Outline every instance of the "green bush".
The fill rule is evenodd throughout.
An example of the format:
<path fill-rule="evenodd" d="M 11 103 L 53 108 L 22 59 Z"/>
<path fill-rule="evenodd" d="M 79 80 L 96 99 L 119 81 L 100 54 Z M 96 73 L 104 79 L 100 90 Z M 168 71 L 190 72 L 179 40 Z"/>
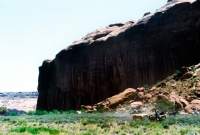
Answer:
<path fill-rule="evenodd" d="M 98 125 L 102 128 L 110 128 L 110 125 L 109 124 L 104 122 L 104 123 Z"/>
<path fill-rule="evenodd" d="M 102 108 L 100 108 L 96 110 L 100 113 L 104 113 L 106 111 Z"/>
<path fill-rule="evenodd" d="M 129 126 L 134 127 L 139 126 L 143 126 L 144 124 L 144 122 L 140 121 L 134 121 L 136 122 L 131 122 L 130 121 Z"/>
<path fill-rule="evenodd" d="M 84 118 L 85 119 L 81 119 L 81 123 L 84 125 L 93 124 L 102 123 L 97 120 L 95 119 L 90 119 Z"/>
<path fill-rule="evenodd" d="M 64 114 L 77 114 L 76 110 L 70 110 L 68 111 L 61 112 Z"/>
<path fill-rule="evenodd" d="M 0 115 L 2 115 L 6 116 L 8 113 L 8 111 L 6 107 L 0 107 Z"/>
<path fill-rule="evenodd" d="M 153 128 L 158 127 L 159 128 L 163 128 L 162 124 L 157 122 L 152 122 L 148 125 L 146 126 L 149 128 Z"/>
<path fill-rule="evenodd" d="M 26 121 L 22 120 L 18 120 L 18 125 L 26 125 Z"/>
<path fill-rule="evenodd" d="M 18 112 L 10 112 L 9 115 L 12 116 L 17 116 L 20 115 L 16 113 Z"/>
<path fill-rule="evenodd" d="M 59 114 L 61 113 L 57 110 L 55 109 L 51 111 L 50 114 Z"/>
<path fill-rule="evenodd" d="M 179 70 L 175 70 L 175 73 L 176 75 L 180 73 L 180 71 Z"/>
<path fill-rule="evenodd" d="M 180 131 L 181 135 L 185 135 L 189 132 L 191 131 L 188 129 L 181 129 Z"/>
<path fill-rule="evenodd" d="M 28 132 L 32 134 L 39 134 L 41 132 L 46 132 L 50 134 L 50 135 L 54 135 L 59 134 L 60 131 L 55 129 L 52 129 L 44 127 L 28 127 L 24 126 L 26 127 L 19 127 L 15 129 L 13 129 L 9 132 L 14 132 L 21 133 Z"/>
<path fill-rule="evenodd" d="M 149 89 L 149 85 L 147 84 L 146 83 L 143 87 L 147 90 Z"/>
<path fill-rule="evenodd" d="M 165 123 L 162 123 L 163 128 L 168 129 L 169 129 L 169 124 L 167 122 L 163 122 Z"/>
<path fill-rule="evenodd" d="M 176 123 L 176 118 L 174 117 L 169 117 L 163 122 L 166 123 L 169 125 L 172 125 Z"/>
<path fill-rule="evenodd" d="M 36 110 L 35 114 L 33 115 L 44 115 L 49 113 L 45 110 Z"/>
<path fill-rule="evenodd" d="M 166 112 L 170 110 L 173 110 L 175 107 L 174 103 L 171 102 L 167 100 L 163 99 L 159 100 L 157 100 L 155 105 L 155 109 L 163 112 Z"/>
<path fill-rule="evenodd" d="M 25 114 L 30 115 L 34 115 L 35 113 L 35 111 L 31 110 L 30 110 Z"/>
<path fill-rule="evenodd" d="M 83 113 L 86 113 L 86 110 L 82 108 L 80 111 Z"/>

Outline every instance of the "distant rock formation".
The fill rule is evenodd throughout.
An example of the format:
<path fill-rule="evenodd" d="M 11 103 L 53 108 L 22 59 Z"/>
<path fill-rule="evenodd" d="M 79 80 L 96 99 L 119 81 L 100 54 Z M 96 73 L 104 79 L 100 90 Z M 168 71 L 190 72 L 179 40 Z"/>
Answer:
<path fill-rule="evenodd" d="M 0 91 L 0 97 L 16 98 L 37 98 L 38 96 L 38 92 L 7 92 L 1 93 Z"/>
<path fill-rule="evenodd" d="M 75 42 L 71 45 L 57 54 L 55 60 L 45 60 L 39 69 L 38 90 L 39 94 L 37 104 L 37 110 L 50 110 L 55 109 L 59 110 L 80 109 L 81 105 L 92 105 L 121 92 L 128 88 L 135 88 L 140 87 L 146 84 L 151 85 L 173 73 L 177 69 L 179 69 L 183 66 L 193 65 L 199 63 L 200 59 L 200 10 L 200 2 L 192 0 L 167 0 L 169 1 L 166 5 L 159 9 L 154 13 L 149 13 L 137 21 L 130 21 L 126 23 L 120 23 L 112 24 L 105 28 L 102 28 L 88 34 L 80 40 Z"/>

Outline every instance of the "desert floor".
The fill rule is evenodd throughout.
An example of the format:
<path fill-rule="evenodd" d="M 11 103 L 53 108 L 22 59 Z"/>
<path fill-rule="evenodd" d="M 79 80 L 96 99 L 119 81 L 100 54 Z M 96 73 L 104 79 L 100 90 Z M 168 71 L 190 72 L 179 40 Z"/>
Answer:
<path fill-rule="evenodd" d="M 27 112 L 31 110 L 35 110 L 36 108 L 37 98 L 18 98 L 20 97 L 12 98 L 4 97 L 0 97 L 0 106 L 4 106 L 8 108 L 7 109 L 11 110 L 15 110 Z"/>

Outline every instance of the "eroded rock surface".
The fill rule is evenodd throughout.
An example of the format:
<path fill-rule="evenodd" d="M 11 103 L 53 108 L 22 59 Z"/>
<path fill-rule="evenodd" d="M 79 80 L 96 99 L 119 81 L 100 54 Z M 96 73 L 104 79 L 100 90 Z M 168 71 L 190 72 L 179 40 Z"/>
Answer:
<path fill-rule="evenodd" d="M 166 5 L 159 9 L 154 13 L 149 13 L 137 21 L 133 20 L 126 23 L 120 23 L 112 24 L 105 28 L 102 28 L 88 34 L 80 40 L 75 42 L 71 45 L 57 54 L 55 60 L 45 60 L 39 70 L 38 91 L 39 93 L 37 105 L 37 110 L 50 110 L 54 109 L 61 110 L 80 109 L 80 105 L 92 105 L 121 92 L 128 88 L 135 88 L 140 87 L 146 84 L 152 85 L 158 80 L 162 80 L 175 71 L 183 66 L 193 65 L 200 61 L 200 2 L 189 0 L 179 0 L 177 1 L 169 1 Z"/>

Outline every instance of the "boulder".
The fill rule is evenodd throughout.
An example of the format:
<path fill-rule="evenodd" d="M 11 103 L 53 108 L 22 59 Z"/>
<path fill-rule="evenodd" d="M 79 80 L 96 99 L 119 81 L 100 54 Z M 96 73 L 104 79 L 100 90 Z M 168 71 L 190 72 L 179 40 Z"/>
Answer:
<path fill-rule="evenodd" d="M 196 110 L 200 111 L 200 105 L 198 104 L 190 104 L 185 107 L 185 111 L 188 113 L 192 113 L 194 109 L 198 109 Z"/>
<path fill-rule="evenodd" d="M 185 97 L 186 101 L 190 102 L 195 99 L 197 98 L 197 97 L 193 95 L 193 96 L 188 95 L 186 96 Z"/>
<path fill-rule="evenodd" d="M 136 89 L 138 90 L 136 91 L 141 92 L 145 90 L 145 88 L 144 87 L 140 87 Z"/>
<path fill-rule="evenodd" d="M 198 109 L 196 110 L 200 111 L 200 100 L 192 100 L 194 101 L 190 101 L 192 102 L 185 107 L 185 111 L 189 113 L 192 113 L 194 109 Z"/>
<path fill-rule="evenodd" d="M 191 101 L 191 104 L 196 104 L 200 105 L 200 100 L 195 100 Z"/>
<path fill-rule="evenodd" d="M 144 95 L 144 99 L 146 100 L 150 100 L 152 97 L 152 95 L 148 93 Z"/>
<path fill-rule="evenodd" d="M 161 94 L 160 93 L 157 97 L 158 100 L 162 99 L 169 100 L 169 98 L 165 95 Z"/>
<path fill-rule="evenodd" d="M 179 106 L 177 107 L 183 108 L 189 104 L 183 97 L 179 96 L 173 92 L 172 92 L 169 97 L 169 99 L 170 101 L 175 103 L 175 104 Z"/>
<path fill-rule="evenodd" d="M 190 78 L 194 75 L 192 74 L 194 73 L 188 72 L 184 74 L 179 78 L 182 80 Z"/>
<path fill-rule="evenodd" d="M 142 102 L 138 101 L 136 102 L 134 102 L 130 104 L 130 108 L 131 110 L 135 109 L 139 109 L 143 106 Z"/>

